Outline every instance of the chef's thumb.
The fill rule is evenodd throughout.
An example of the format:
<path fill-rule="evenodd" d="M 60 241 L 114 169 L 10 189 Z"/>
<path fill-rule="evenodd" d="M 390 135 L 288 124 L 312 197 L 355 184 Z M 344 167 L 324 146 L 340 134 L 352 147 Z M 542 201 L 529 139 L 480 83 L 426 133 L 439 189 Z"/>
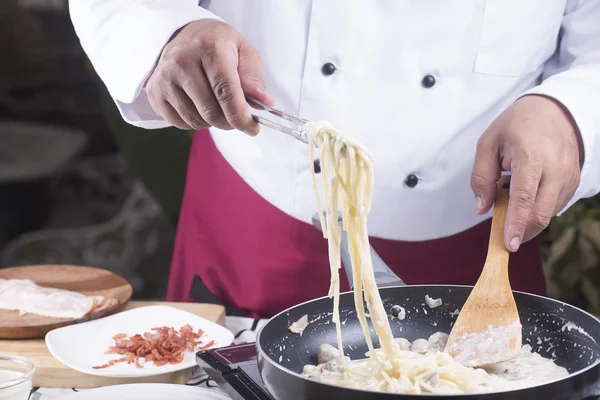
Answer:
<path fill-rule="evenodd" d="M 238 71 L 242 88 L 245 94 L 269 105 L 273 105 L 274 102 L 272 97 L 267 93 L 262 73 L 262 65 L 260 57 L 256 49 L 247 42 L 243 42 L 238 49 L 238 55 L 239 59 L 238 64 Z"/>
<path fill-rule="evenodd" d="M 470 180 L 471 187 L 476 199 L 476 213 L 481 215 L 487 213 L 495 202 L 497 186 L 497 182 L 500 178 L 501 174 L 501 169 L 499 161 L 497 146 L 484 134 L 478 143 L 472 172 Z"/>

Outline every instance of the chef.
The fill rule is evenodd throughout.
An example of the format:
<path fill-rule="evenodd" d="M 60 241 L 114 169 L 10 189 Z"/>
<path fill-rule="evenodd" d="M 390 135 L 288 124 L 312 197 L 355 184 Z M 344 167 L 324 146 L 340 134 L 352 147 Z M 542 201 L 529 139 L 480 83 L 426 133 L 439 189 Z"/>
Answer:
<path fill-rule="evenodd" d="M 546 293 L 537 236 L 553 218 L 579 199 L 600 192 L 600 0 L 428 0 L 412 1 L 286 0 L 217 0 L 200 2 L 191 0 L 71 0 L 70 9 L 73 23 L 83 46 L 127 123 L 150 129 L 172 126 L 197 130 L 192 147 L 169 284 L 169 301 L 216 301 L 249 316 L 266 318 L 292 305 L 328 294 L 329 272 L 326 240 L 309 222 L 317 210 L 311 181 L 310 162 L 319 170 L 319 159 L 309 160 L 307 146 L 279 132 L 260 127 L 253 120 L 244 93 L 307 119 L 330 121 L 339 131 L 360 141 L 373 154 L 375 179 L 374 198 L 369 224 L 372 245 L 391 268 L 409 284 L 435 283 L 474 284 L 485 261 L 495 185 L 502 171 L 512 171 L 511 191 L 504 243 L 511 252 L 510 273 L 513 289 L 540 294 Z"/>

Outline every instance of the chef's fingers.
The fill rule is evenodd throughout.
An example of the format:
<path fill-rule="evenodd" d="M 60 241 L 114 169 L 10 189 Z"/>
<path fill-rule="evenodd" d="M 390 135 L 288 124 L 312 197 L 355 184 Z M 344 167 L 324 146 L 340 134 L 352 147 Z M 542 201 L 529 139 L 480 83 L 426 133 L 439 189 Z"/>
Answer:
<path fill-rule="evenodd" d="M 163 99 L 158 101 L 155 105 L 152 105 L 156 113 L 163 117 L 166 120 L 174 126 L 180 129 L 184 130 L 188 130 L 192 129 L 180 116 L 173 106 Z"/>
<path fill-rule="evenodd" d="M 499 161 L 499 145 L 495 135 L 484 134 L 478 142 L 474 163 L 470 180 L 471 187 L 476 199 L 476 213 L 482 215 L 489 211 L 494 202 L 496 197 L 497 183 L 501 175 L 501 169 Z"/>
<path fill-rule="evenodd" d="M 146 85 L 146 93 L 149 103 L 156 114 L 160 116 L 174 126 L 183 130 L 189 130 L 193 128 L 185 122 L 166 97 L 166 94 L 172 85 L 170 81 L 165 79 L 157 74 L 156 76 L 152 76 Z"/>
<path fill-rule="evenodd" d="M 229 124 L 234 128 L 242 131 L 249 135 L 254 136 L 259 132 L 258 124 L 253 120 L 241 86 L 240 78 L 238 72 L 238 53 L 237 44 L 233 44 L 230 40 L 221 42 L 217 40 L 212 47 L 207 48 L 202 57 L 202 65 L 215 96 Z"/>
<path fill-rule="evenodd" d="M 195 105 L 182 88 L 174 84 L 169 86 L 165 94 L 165 96 L 171 105 L 175 110 L 183 121 L 190 127 L 195 130 L 199 130 L 210 126 L 200 115 Z"/>
<path fill-rule="evenodd" d="M 211 126 L 226 130 L 231 130 L 232 128 L 224 114 L 214 94 L 209 81 L 202 69 L 194 69 L 189 71 L 186 77 L 180 82 L 183 90 L 192 102 L 196 112 L 202 120 L 207 122 Z"/>
<path fill-rule="evenodd" d="M 511 164 L 512 175 L 511 179 L 509 200 L 505 228 L 505 244 L 508 250 L 513 252 L 517 251 L 523 241 L 526 229 L 530 221 L 538 190 L 542 173 L 542 167 L 541 163 L 528 157 L 523 156 L 519 157 L 517 156 Z"/>
<path fill-rule="evenodd" d="M 260 56 L 254 47 L 245 41 L 242 41 L 238 49 L 239 60 L 238 67 L 238 71 L 242 88 L 244 93 L 260 101 L 269 105 L 273 105 L 274 103 L 272 96 L 267 94 L 262 72 L 262 64 Z"/>
<path fill-rule="evenodd" d="M 554 177 L 544 172 L 541 178 L 535 201 L 531 214 L 528 226 L 524 236 L 524 242 L 533 238 L 547 228 L 552 218 L 558 210 L 561 193 L 561 186 L 557 179 L 553 179 Z"/>

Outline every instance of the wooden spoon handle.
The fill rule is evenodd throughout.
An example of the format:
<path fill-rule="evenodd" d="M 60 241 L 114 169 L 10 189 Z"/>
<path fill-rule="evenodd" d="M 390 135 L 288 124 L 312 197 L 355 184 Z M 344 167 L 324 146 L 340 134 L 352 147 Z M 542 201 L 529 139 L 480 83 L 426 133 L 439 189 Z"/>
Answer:
<path fill-rule="evenodd" d="M 508 265 L 509 253 L 504 243 L 504 228 L 508 205 L 510 181 L 510 176 L 502 176 L 498 182 L 497 195 L 493 211 L 492 221 L 487 260 L 486 265 L 490 264 L 493 260 L 495 265 L 502 266 L 506 266 L 506 272 L 508 272 L 507 267 Z"/>

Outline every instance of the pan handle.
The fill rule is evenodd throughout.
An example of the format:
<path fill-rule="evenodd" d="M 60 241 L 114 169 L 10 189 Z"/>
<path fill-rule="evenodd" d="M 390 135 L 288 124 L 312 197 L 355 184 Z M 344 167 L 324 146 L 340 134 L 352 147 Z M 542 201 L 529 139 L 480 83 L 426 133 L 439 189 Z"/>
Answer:
<path fill-rule="evenodd" d="M 399 286 L 406 286 L 406 284 L 388 267 L 371 246 L 370 245 L 370 250 L 375 279 L 378 287 Z M 341 251 L 341 255 L 342 263 L 349 281 L 351 289 L 353 289 L 353 274 L 350 254 L 348 244 L 348 237 L 346 231 L 342 230 Z M 322 232 L 321 221 L 317 212 L 312 218 L 312 223 L 318 230 Z M 341 227 L 342 223 L 342 216 L 340 212 L 338 216 L 338 221 Z"/>

